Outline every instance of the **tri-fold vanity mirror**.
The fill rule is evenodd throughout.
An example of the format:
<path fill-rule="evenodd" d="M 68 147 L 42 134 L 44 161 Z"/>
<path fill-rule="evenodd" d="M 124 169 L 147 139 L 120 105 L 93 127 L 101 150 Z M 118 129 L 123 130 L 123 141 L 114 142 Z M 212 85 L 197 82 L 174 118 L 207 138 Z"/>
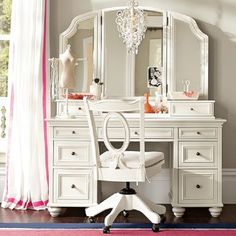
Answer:
<path fill-rule="evenodd" d="M 67 30 L 60 35 L 60 53 L 64 52 L 69 43 L 72 50 L 78 59 L 76 69 L 76 92 L 89 92 L 89 86 L 94 78 L 99 78 L 104 85 L 103 94 L 104 97 L 121 97 L 140 96 L 151 90 L 155 90 L 155 87 L 148 83 L 148 76 L 150 67 L 162 68 L 162 77 L 161 94 L 167 95 L 177 91 L 183 91 L 186 81 L 190 81 L 189 90 L 199 92 L 200 99 L 207 99 L 208 95 L 208 37 L 204 33 L 200 31 L 195 21 L 190 17 L 174 12 L 162 12 L 151 9 L 144 8 L 147 29 L 144 38 L 140 44 L 138 54 L 136 55 L 129 54 L 119 35 L 116 22 L 117 13 L 121 8 L 105 9 L 77 16 L 71 23 Z"/>
<path fill-rule="evenodd" d="M 146 31 L 145 36 L 139 46 L 137 54 L 129 54 L 125 44 L 119 36 L 116 19 L 118 12 L 125 8 L 109 8 L 87 13 L 74 18 L 69 26 L 60 36 L 59 54 L 64 53 L 69 44 L 76 59 L 75 74 L 75 87 L 69 90 L 69 94 L 86 94 L 90 92 L 90 86 L 93 82 L 95 78 L 99 78 L 99 83 L 102 84 L 102 98 L 124 98 L 136 96 L 143 96 L 146 92 L 152 96 L 158 94 L 169 100 L 208 100 L 208 36 L 199 29 L 194 19 L 185 15 L 174 12 L 164 11 L 159 11 L 152 8 L 142 8 L 145 16 Z M 61 102 L 63 92 L 57 85 L 60 78 L 60 64 L 58 61 L 57 68 L 58 74 L 53 76 L 53 96 L 58 102 L 58 106 L 63 106 Z M 159 73 L 159 77 L 152 76 Z M 77 96 L 71 99 L 82 98 Z"/>

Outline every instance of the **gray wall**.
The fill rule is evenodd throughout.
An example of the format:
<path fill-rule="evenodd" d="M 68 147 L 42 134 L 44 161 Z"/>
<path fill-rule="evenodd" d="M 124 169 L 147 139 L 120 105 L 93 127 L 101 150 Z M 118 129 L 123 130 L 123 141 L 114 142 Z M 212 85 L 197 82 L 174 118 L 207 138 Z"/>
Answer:
<path fill-rule="evenodd" d="M 210 49 L 209 64 L 209 98 L 216 100 L 215 111 L 216 117 L 225 118 L 228 122 L 224 125 L 223 134 L 223 168 L 236 168 L 236 101 L 235 103 L 236 95 L 235 89 L 236 87 L 236 29 L 235 25 L 236 19 L 236 1 L 234 0 L 173 0 L 140 0 L 140 5 L 162 9 L 176 11 L 190 16 L 195 18 L 201 30 L 209 36 Z M 58 50 L 59 34 L 65 30 L 69 25 L 71 21 L 76 15 L 97 9 L 116 6 L 126 5 L 128 0 L 50 0 L 50 24 L 51 56 L 58 57 Z"/>

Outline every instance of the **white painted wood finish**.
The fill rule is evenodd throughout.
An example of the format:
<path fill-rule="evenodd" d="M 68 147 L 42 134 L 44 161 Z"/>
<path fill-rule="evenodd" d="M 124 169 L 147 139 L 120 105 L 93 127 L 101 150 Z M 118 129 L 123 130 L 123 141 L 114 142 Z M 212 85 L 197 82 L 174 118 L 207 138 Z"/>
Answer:
<path fill-rule="evenodd" d="M 129 195 L 125 194 L 115 193 L 115 194 L 108 198 L 98 205 L 86 209 L 86 215 L 92 217 L 108 209 L 112 208 L 112 210 L 105 218 L 104 222 L 105 226 L 111 226 L 114 220 L 117 216 L 118 214 L 124 210 L 130 211 L 131 210 L 135 210 L 139 211 L 143 214 L 154 224 L 159 224 L 161 220 L 160 214 L 161 215 L 165 214 L 166 210 L 165 206 L 153 204 L 152 202 L 146 199 L 145 198 L 145 202 L 143 201 L 141 197 L 136 194 Z"/>
<path fill-rule="evenodd" d="M 214 117 L 214 101 L 169 101 L 169 114 L 162 117 L 156 114 L 146 114 L 145 119 L 145 141 L 156 142 L 170 142 L 172 155 L 171 166 L 172 171 L 171 178 L 171 202 L 175 216 L 180 217 L 184 214 L 185 207 L 209 207 L 210 213 L 214 216 L 219 216 L 222 206 L 222 126 L 225 121 Z M 84 115 L 84 107 L 82 101 L 69 101 L 69 113 L 76 116 L 75 120 L 55 119 L 48 120 L 49 125 L 50 149 L 50 195 L 49 204 L 52 215 L 58 214 L 60 207 L 73 206 L 91 206 L 97 204 L 97 186 L 98 174 L 90 158 L 91 154 L 86 148 L 90 143 L 87 120 Z M 196 23 L 192 18 L 176 13 L 163 11 L 163 95 L 167 96 L 167 92 L 175 91 L 176 83 L 175 65 L 176 61 L 175 48 L 175 38 L 176 34 L 175 21 L 180 21 L 187 26 L 198 43 L 199 62 L 194 69 L 199 70 L 200 98 L 208 99 L 208 37 L 200 31 Z M 94 75 L 105 82 L 104 89 L 106 97 L 107 87 L 105 76 L 105 64 L 104 55 L 105 49 L 104 24 L 98 24 L 104 17 L 105 12 L 111 10 L 119 10 L 112 8 L 76 17 L 69 28 L 60 37 L 60 52 L 62 52 L 67 44 L 67 40 L 76 32 L 78 23 L 87 17 L 94 17 L 95 39 Z M 130 136 L 131 141 L 137 141 L 140 134 L 138 127 L 139 119 L 136 114 L 129 115 L 125 114 L 131 127 Z M 131 69 L 125 74 L 134 79 L 126 80 L 126 96 L 133 96 L 135 84 L 133 70 L 135 65 L 133 57 L 127 63 Z M 74 190 L 71 186 L 73 181 L 80 183 L 80 170 L 84 177 L 84 182 L 88 184 L 88 188 L 93 185 L 90 194 L 87 194 L 85 185 L 81 186 L 83 193 L 78 198 L 74 200 Z M 112 122 L 107 135 L 114 141 L 121 141 L 124 137 L 120 123 Z M 104 117 L 98 115 L 95 120 L 98 127 L 98 140 L 103 141 L 103 133 L 101 124 Z M 65 112 L 65 103 L 61 100 L 57 100 L 57 117 L 60 118 Z M 76 171 L 79 176 L 63 176 L 70 170 Z M 73 156 L 71 152 L 80 153 L 81 162 Z M 109 83 L 113 85 L 112 78 L 109 78 Z M 123 201 L 117 195 L 116 200 Z M 71 197 L 73 201 L 68 201 L 67 197 Z M 73 145 L 78 141 L 78 147 Z M 109 179 L 110 173 L 105 173 Z M 59 185 L 62 190 L 58 192 Z M 70 194 L 66 196 L 67 189 Z M 58 178 L 60 172 L 62 177 Z"/>
<path fill-rule="evenodd" d="M 54 155 L 55 159 L 54 160 L 54 164 L 59 166 L 62 165 L 73 165 L 88 166 L 92 164 L 91 156 L 90 152 L 90 143 L 81 141 L 80 142 L 76 141 L 55 140 L 54 145 Z"/>
<path fill-rule="evenodd" d="M 72 205 L 78 201 L 82 204 L 87 205 L 87 204 L 91 204 L 93 201 L 93 174 L 92 169 L 82 169 L 76 168 L 78 169 L 55 169 L 54 172 L 54 189 L 55 189 L 53 197 L 54 197 L 54 202 L 57 203 Z"/>
<path fill-rule="evenodd" d="M 217 182 L 217 170 L 205 170 L 181 169 L 179 172 L 179 203 L 188 204 L 192 204 L 192 202 L 195 202 L 195 204 L 200 204 L 204 205 L 213 204 L 217 204 L 217 187 L 218 189 Z"/>
<path fill-rule="evenodd" d="M 174 214 L 178 217 L 183 215 L 186 207 L 209 207 L 210 213 L 214 216 L 218 216 L 223 205 L 222 202 L 222 126 L 225 120 L 221 119 L 207 119 L 193 118 L 189 119 L 185 117 L 179 118 L 169 117 L 161 118 L 154 114 L 145 114 L 145 142 L 172 142 L 172 159 L 170 168 L 172 168 L 171 181 L 171 202 Z M 90 142 L 87 122 L 86 117 L 82 115 L 76 119 L 48 119 L 49 131 L 49 140 L 50 154 L 49 152 L 50 187 L 49 210 L 52 215 L 56 216 L 55 209 L 65 207 L 80 207 L 96 205 L 98 201 L 97 198 L 97 178 L 93 163 L 85 161 L 89 152 L 85 151 Z M 59 186 L 63 189 L 64 193 L 66 189 L 73 192 L 71 179 L 76 180 L 81 173 L 87 176 L 88 184 L 93 187 L 89 188 L 91 192 L 88 200 L 80 199 L 79 194 L 77 198 L 71 200 L 61 198 L 58 190 Z M 66 162 L 66 155 L 59 161 L 57 156 L 57 146 L 66 147 L 70 142 L 68 154 L 73 150 L 75 142 L 78 144 L 76 150 L 81 148 L 82 162 L 72 160 L 70 154 Z M 136 114 L 125 114 L 132 129 L 131 134 L 131 141 L 137 141 L 135 134 L 138 126 L 139 120 Z M 121 141 L 120 128 L 120 124 L 116 122 L 111 122 L 111 130 L 114 140 Z M 63 174 L 69 173 L 72 177 L 68 177 L 67 181 L 61 182 L 62 186 L 58 185 L 58 172 L 63 180 Z M 96 115 L 96 122 L 101 129 L 102 116 Z M 102 140 L 101 133 L 98 138 Z M 196 155 L 198 151 L 201 155 Z M 195 187 L 200 184 L 200 188 Z M 73 196 L 71 193 L 68 197 Z"/>
<path fill-rule="evenodd" d="M 185 117 L 190 119 L 193 118 L 204 118 L 208 119 L 210 118 L 214 119 L 214 107 L 215 101 L 202 100 L 199 100 L 195 101 L 168 101 L 167 104 L 169 112 L 170 113 L 164 115 L 177 118 L 181 118 Z M 84 106 L 82 100 L 69 100 L 69 104 L 68 111 L 70 115 L 76 116 L 80 116 L 84 114 Z M 65 114 L 66 107 L 66 103 L 62 100 L 58 100 L 57 103 L 57 116 L 58 118 L 62 117 L 63 119 L 63 114 Z M 153 106 L 154 101 L 153 102 L 152 97 L 150 102 Z"/>
<path fill-rule="evenodd" d="M 214 101 L 171 101 L 170 104 L 170 116 L 177 117 L 184 117 L 193 118 L 197 117 L 202 118 L 214 118 Z"/>
<path fill-rule="evenodd" d="M 179 166 L 184 167 L 188 167 L 186 166 L 193 167 L 204 167 L 202 168 L 208 167 L 206 168 L 212 167 L 216 167 L 217 165 L 217 142 L 208 142 L 210 141 L 204 142 L 199 142 L 193 141 L 195 142 L 179 142 Z"/>

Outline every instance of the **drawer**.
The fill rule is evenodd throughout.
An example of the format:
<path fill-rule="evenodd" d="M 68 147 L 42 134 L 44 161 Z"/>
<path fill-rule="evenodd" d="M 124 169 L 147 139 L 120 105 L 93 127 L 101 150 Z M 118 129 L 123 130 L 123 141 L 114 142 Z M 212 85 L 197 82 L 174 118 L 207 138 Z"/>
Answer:
<path fill-rule="evenodd" d="M 54 127 L 54 138 L 66 138 L 85 139 L 89 140 L 90 139 L 90 135 L 89 130 L 88 128 L 68 127 Z"/>
<path fill-rule="evenodd" d="M 180 170 L 179 173 L 179 203 L 194 204 L 212 204 L 217 202 L 217 171 L 215 170 Z"/>
<path fill-rule="evenodd" d="M 85 111 L 83 101 L 80 101 L 78 100 L 74 102 L 72 101 L 70 101 L 68 105 L 68 113 L 71 115 L 75 115 L 73 116 L 80 115 L 85 115 Z M 66 102 L 64 101 L 58 101 L 57 104 L 58 109 L 57 111 L 57 115 L 58 117 L 63 116 L 66 112 Z"/>
<path fill-rule="evenodd" d="M 54 192 L 53 190 L 54 203 L 61 203 L 65 204 L 67 203 L 71 204 L 75 203 L 79 203 L 83 204 L 92 202 L 93 190 L 93 179 L 92 170 L 90 169 L 54 169 Z"/>
<path fill-rule="evenodd" d="M 173 138 L 173 129 L 171 128 L 145 128 L 145 138 L 161 138 L 165 139 L 169 138 Z M 134 133 L 135 135 L 135 132 Z M 132 138 L 132 135 L 131 136 Z"/>
<path fill-rule="evenodd" d="M 196 101 L 198 102 L 193 101 L 189 102 L 190 101 L 186 101 L 184 102 L 171 102 L 170 105 L 170 114 L 171 116 L 190 117 L 214 117 L 214 103 L 212 102 L 202 102 Z"/>
<path fill-rule="evenodd" d="M 173 129 L 171 128 L 145 128 L 145 138 L 154 139 L 158 138 L 167 139 L 173 138 Z M 124 129 L 120 128 L 114 128 L 116 127 L 108 129 L 108 137 L 111 139 L 121 139 L 124 137 L 125 133 L 124 134 Z M 131 139 L 138 139 L 139 137 L 139 132 L 140 134 L 139 128 L 130 128 L 130 135 Z M 103 131 L 101 127 L 99 130 L 99 138 L 103 139 Z"/>
<path fill-rule="evenodd" d="M 217 165 L 217 143 L 215 142 L 180 142 L 179 145 L 179 166 L 182 167 L 186 166 L 199 167 L 216 167 Z"/>
<path fill-rule="evenodd" d="M 90 142 L 74 141 L 68 141 L 62 140 L 64 141 L 54 141 L 54 165 L 70 165 L 83 166 L 87 166 L 91 164 L 91 154 L 90 150 L 91 144 Z"/>
<path fill-rule="evenodd" d="M 182 139 L 205 139 L 214 138 L 216 139 L 218 135 L 217 130 L 217 128 L 179 128 L 179 138 Z"/>

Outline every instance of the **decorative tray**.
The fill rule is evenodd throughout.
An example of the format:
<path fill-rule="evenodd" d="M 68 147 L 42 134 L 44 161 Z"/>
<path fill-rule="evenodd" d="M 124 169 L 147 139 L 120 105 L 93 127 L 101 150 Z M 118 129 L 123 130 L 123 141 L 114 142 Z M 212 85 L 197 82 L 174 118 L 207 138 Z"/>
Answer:
<path fill-rule="evenodd" d="M 188 92 L 173 92 L 169 93 L 169 99 L 174 100 L 197 100 L 199 97 L 199 92 L 194 91 L 190 91 Z"/>
<path fill-rule="evenodd" d="M 69 93 L 68 95 L 68 99 L 73 100 L 83 100 L 84 97 L 87 97 L 89 99 L 94 99 L 94 95 L 90 93 Z M 65 98 L 66 98 L 66 94 L 63 94 L 62 97 Z"/>

